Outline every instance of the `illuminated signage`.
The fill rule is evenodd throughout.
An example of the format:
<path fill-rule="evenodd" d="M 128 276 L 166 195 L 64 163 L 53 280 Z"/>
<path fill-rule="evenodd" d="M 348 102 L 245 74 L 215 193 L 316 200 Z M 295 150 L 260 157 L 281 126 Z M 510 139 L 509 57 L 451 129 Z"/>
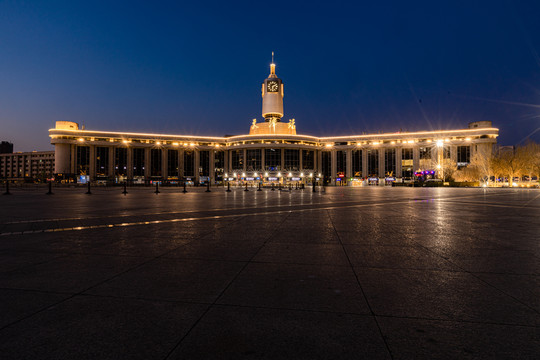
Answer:
<path fill-rule="evenodd" d="M 276 177 L 268 177 L 268 180 L 271 181 L 276 181 L 279 179 Z"/>
<path fill-rule="evenodd" d="M 302 179 L 298 177 L 294 177 L 290 180 L 295 181 L 299 181 Z"/>

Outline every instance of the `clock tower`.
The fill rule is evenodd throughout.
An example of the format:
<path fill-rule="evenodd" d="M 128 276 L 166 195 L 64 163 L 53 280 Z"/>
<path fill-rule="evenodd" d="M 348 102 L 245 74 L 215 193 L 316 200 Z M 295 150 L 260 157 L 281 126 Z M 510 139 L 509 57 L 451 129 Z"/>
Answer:
<path fill-rule="evenodd" d="M 272 51 L 272 62 L 270 66 L 270 74 L 267 79 L 265 79 L 262 85 L 262 115 L 267 123 L 273 120 L 279 123 L 284 114 L 283 107 L 284 88 L 282 80 L 278 78 L 275 73 L 274 54 Z"/>

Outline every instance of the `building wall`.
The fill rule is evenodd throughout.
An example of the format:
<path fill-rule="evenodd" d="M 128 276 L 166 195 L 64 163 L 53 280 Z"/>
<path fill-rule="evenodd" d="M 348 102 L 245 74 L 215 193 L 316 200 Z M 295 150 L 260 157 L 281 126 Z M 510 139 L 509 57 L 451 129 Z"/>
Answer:
<path fill-rule="evenodd" d="M 46 151 L 44 152 L 30 152 L 7 154 L 0 154 L 0 178 L 10 180 L 45 180 L 54 176 L 55 170 L 55 151 Z"/>
<path fill-rule="evenodd" d="M 279 178 L 281 183 L 298 178 L 307 182 L 323 173 L 327 175 L 324 180 L 329 184 L 336 184 L 339 177 L 341 184 L 346 184 L 353 179 L 351 156 L 354 150 L 361 150 L 362 177 L 377 177 L 382 180 L 392 172 L 393 177 L 400 178 L 405 174 L 402 158 L 404 150 L 413 155 L 407 168 L 414 168 L 406 175 L 412 178 L 415 171 L 434 170 L 437 164 L 445 157 L 455 162 L 458 147 L 469 146 L 471 156 L 477 151 L 491 148 L 496 142 L 499 129 L 492 128 L 491 123 L 480 122 L 466 129 L 403 133 L 393 133 L 319 138 L 311 136 L 286 134 L 276 135 L 245 135 L 229 137 L 206 137 L 104 132 L 81 130 L 50 129 L 51 143 L 55 145 L 57 173 L 70 171 L 75 177 L 82 168 L 77 162 L 77 147 L 88 148 L 89 156 L 85 169 L 91 180 L 96 180 L 96 165 L 102 179 L 105 174 L 110 181 L 132 180 L 137 173 L 145 180 L 181 180 L 188 176 L 196 182 L 208 172 L 212 183 L 223 178 L 239 180 L 243 178 Z M 127 149 L 127 176 L 119 177 L 112 169 L 116 169 L 114 153 L 117 148 Z M 167 169 L 167 152 L 178 150 L 178 174 L 168 174 Z M 224 166 L 218 175 L 214 170 L 214 157 L 216 150 L 223 151 Z M 260 154 L 259 170 L 246 167 L 247 154 Z M 314 165 L 307 169 L 302 163 L 303 159 L 301 151 L 314 151 Z M 272 160 L 281 159 L 279 166 L 268 167 L 267 149 L 272 149 L 276 154 Z M 144 158 L 144 169 L 134 169 L 134 149 L 137 149 L 138 158 Z M 431 160 L 421 157 L 420 148 L 430 149 Z M 288 168 L 292 154 L 299 154 L 299 162 Z M 104 154 L 98 159 L 96 153 L 105 154 L 108 148 L 108 163 L 103 164 Z M 368 153 L 378 153 L 376 160 L 368 157 Z M 387 168 L 390 157 L 392 162 L 391 171 Z M 191 162 L 185 164 L 187 153 Z M 328 152 L 329 156 L 323 156 L 322 152 Z M 151 163 L 159 160 L 161 165 Z M 370 169 L 369 164 L 378 168 Z M 237 162 L 241 157 L 242 163 Z"/>

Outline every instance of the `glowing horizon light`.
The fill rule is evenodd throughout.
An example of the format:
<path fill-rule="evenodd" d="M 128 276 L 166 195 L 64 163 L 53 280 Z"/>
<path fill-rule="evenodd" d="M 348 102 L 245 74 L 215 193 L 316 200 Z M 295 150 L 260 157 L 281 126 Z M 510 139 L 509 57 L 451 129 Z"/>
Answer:
<path fill-rule="evenodd" d="M 443 140 L 437 140 L 436 143 L 437 147 L 442 147 L 443 145 Z"/>

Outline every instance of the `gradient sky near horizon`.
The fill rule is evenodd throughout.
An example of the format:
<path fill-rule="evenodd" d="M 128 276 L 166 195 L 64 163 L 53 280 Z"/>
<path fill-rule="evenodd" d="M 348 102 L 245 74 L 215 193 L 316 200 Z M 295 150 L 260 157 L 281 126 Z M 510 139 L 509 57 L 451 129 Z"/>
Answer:
<path fill-rule="evenodd" d="M 383 132 L 465 128 L 470 121 L 491 120 L 500 130 L 499 143 L 506 145 L 540 139 L 540 1 L 490 1 L 398 1 L 346 2 L 310 1 L 220 2 L 136 1 L 125 2 L 97 1 L 0 1 L 0 140 L 13 141 L 16 151 L 51 150 L 47 131 L 58 120 L 71 120 L 85 125 L 87 129 L 100 130 L 202 135 L 242 134 L 248 132 L 253 117 L 261 120 L 261 83 L 268 76 L 272 50 L 276 53 L 277 74 L 285 83 L 284 120 L 295 118 L 298 133 L 323 136 Z"/>

